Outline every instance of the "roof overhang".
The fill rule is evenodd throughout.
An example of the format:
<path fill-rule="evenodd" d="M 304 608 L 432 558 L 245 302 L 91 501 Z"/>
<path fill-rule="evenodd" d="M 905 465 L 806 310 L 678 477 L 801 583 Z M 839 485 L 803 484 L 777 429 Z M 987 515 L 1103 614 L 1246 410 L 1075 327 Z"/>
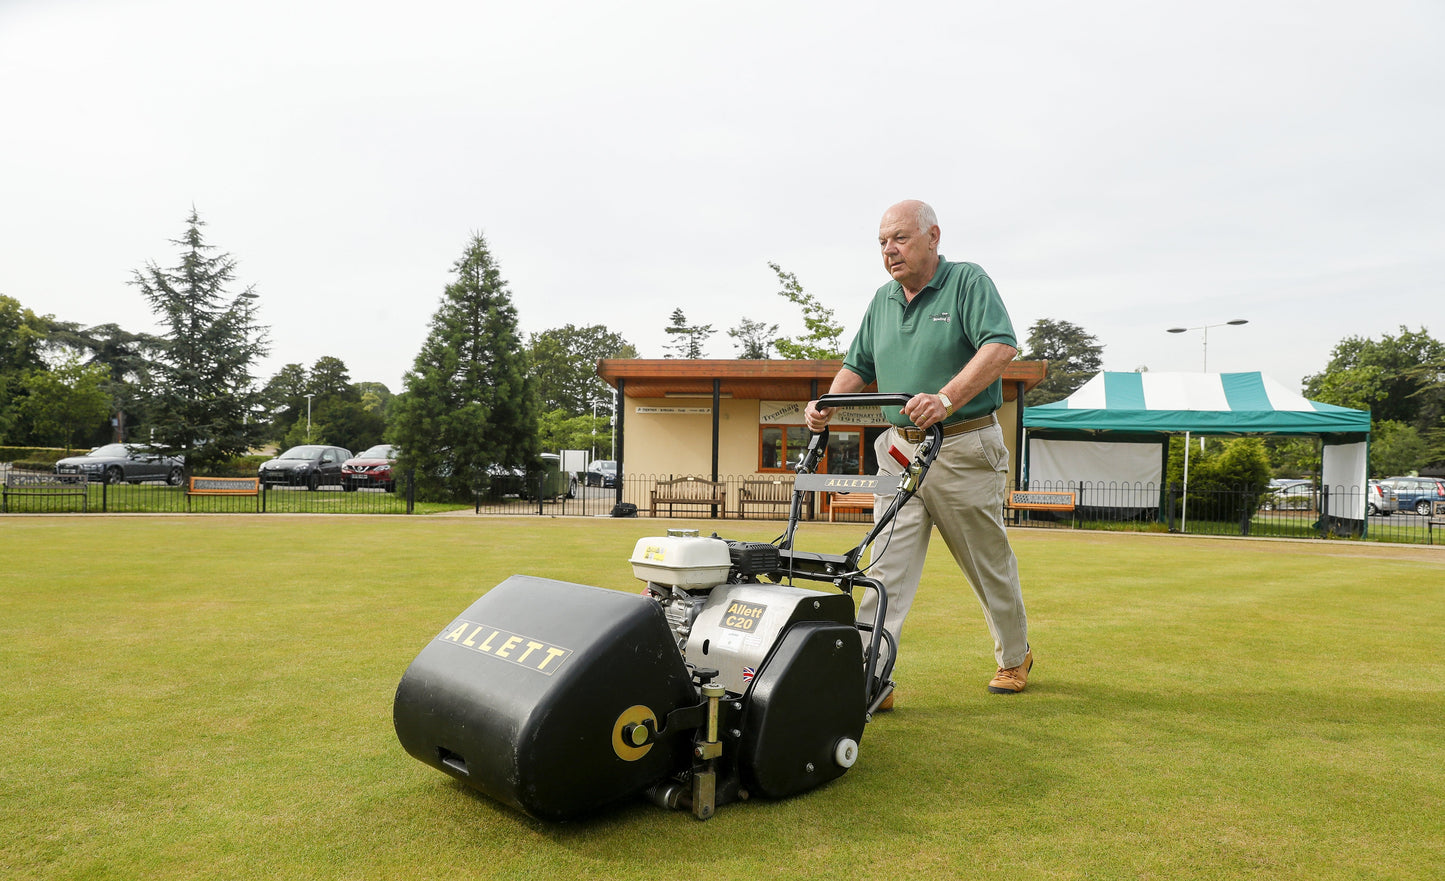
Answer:
<path fill-rule="evenodd" d="M 688 396 L 712 397 L 715 382 L 719 394 L 737 399 L 780 400 L 808 400 L 826 391 L 843 364 L 842 360 L 722 359 L 601 359 L 597 366 L 597 375 L 615 389 L 623 379 L 626 396 L 634 398 L 654 398 Z M 1027 391 L 1044 380 L 1048 362 L 1015 360 L 1008 364 L 1003 375 L 1003 391 L 1005 400 L 1012 400 L 1018 395 L 1018 383 Z"/>

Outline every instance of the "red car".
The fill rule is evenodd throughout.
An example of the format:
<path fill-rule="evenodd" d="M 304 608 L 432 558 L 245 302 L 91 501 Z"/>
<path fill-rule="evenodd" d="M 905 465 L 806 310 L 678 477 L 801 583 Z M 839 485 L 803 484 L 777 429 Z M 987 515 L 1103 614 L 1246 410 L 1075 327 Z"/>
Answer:
<path fill-rule="evenodd" d="M 396 486 L 393 473 L 393 466 L 397 458 L 395 447 L 385 444 L 378 444 L 347 460 L 342 465 L 342 483 L 344 491 L 351 492 L 363 487 L 382 487 L 388 492 L 396 492 Z"/>

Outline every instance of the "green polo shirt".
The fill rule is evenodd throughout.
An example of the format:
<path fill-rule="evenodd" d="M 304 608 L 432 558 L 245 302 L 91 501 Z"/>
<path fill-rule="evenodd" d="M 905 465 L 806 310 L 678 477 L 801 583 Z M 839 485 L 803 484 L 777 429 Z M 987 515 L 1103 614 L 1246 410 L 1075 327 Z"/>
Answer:
<path fill-rule="evenodd" d="M 906 301 L 901 284 L 892 280 L 876 292 L 844 360 L 844 366 L 869 383 L 876 381 L 880 392 L 937 393 L 985 344 L 1000 343 L 1018 348 L 1011 320 L 992 280 L 975 263 L 949 263 L 941 257 L 936 274 L 911 303 Z M 971 400 L 960 404 L 944 424 L 968 420 L 996 411 L 1002 403 L 1002 380 L 996 380 Z M 897 407 L 887 407 L 884 414 L 894 426 L 911 427 L 912 423 Z"/>

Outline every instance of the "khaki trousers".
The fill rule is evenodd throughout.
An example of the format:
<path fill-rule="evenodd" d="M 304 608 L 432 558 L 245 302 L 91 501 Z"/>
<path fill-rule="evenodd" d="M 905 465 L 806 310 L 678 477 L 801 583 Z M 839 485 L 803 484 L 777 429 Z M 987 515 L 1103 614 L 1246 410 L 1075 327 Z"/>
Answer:
<path fill-rule="evenodd" d="M 874 561 L 867 573 L 884 584 L 888 600 L 884 626 L 897 641 L 919 585 L 932 530 L 936 526 L 981 604 L 987 625 L 993 637 L 998 667 L 1009 668 L 1022 663 L 1028 650 L 1027 621 L 1015 556 L 1009 544 L 1002 515 L 1008 472 L 1008 454 L 1000 425 L 945 438 L 940 453 L 924 479 L 921 492 L 904 505 L 891 529 L 885 529 L 870 551 Z M 911 458 L 915 448 L 894 431 L 887 431 L 874 443 L 880 473 L 895 474 L 903 471 L 887 452 L 891 444 Z M 872 592 L 866 592 L 861 603 L 859 620 L 873 621 L 876 605 Z M 885 511 L 893 497 L 880 494 L 875 505 L 875 518 Z"/>

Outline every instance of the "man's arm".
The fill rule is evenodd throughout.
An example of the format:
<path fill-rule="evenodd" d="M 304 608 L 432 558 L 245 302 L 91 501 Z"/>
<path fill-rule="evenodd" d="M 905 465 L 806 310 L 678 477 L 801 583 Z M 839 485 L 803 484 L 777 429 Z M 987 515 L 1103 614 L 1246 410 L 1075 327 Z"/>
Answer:
<path fill-rule="evenodd" d="M 860 376 L 846 368 L 841 368 L 839 372 L 834 379 L 829 390 L 828 394 L 849 394 L 862 391 L 867 385 Z M 820 410 L 816 408 L 816 401 L 810 401 L 805 409 L 805 420 L 810 430 L 816 433 L 822 431 L 828 424 L 832 415 L 832 407 Z"/>
<path fill-rule="evenodd" d="M 902 410 L 919 428 L 925 429 L 947 417 L 953 410 L 969 401 L 1002 375 L 1007 366 L 1018 353 L 1015 347 L 1000 343 L 988 343 L 978 350 L 973 357 L 939 392 L 948 397 L 954 405 L 951 409 L 945 408 L 938 394 L 918 394 Z"/>

